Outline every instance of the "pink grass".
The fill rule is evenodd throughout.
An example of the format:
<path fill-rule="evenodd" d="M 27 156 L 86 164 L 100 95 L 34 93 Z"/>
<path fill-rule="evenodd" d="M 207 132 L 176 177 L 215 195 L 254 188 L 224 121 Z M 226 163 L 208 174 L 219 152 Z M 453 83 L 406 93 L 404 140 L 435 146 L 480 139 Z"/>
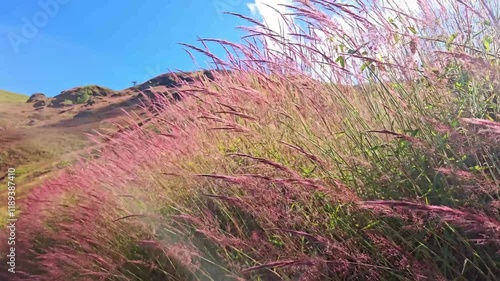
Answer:
<path fill-rule="evenodd" d="M 498 205 L 498 180 L 495 176 L 496 162 L 489 146 L 499 136 L 498 123 L 475 116 L 480 110 L 469 104 L 486 102 L 459 96 L 464 87 L 447 72 L 457 62 L 463 63 L 472 74 L 470 83 L 479 83 L 477 77 L 495 77 L 495 43 L 488 51 L 479 37 L 470 40 L 464 27 L 494 17 L 491 5 L 485 1 L 418 1 L 419 10 L 412 13 L 403 7 L 379 1 L 343 3 L 321 0 L 295 1 L 282 16 L 290 34 L 284 36 L 256 20 L 235 14 L 252 25 L 243 44 L 216 39 L 199 39 L 201 47 L 182 43 L 187 48 L 204 54 L 221 71 L 213 71 L 214 81 L 203 78 L 189 84 L 183 83 L 175 89 L 183 99 L 173 103 L 159 93 L 144 101 L 147 117 L 136 122 L 137 116 L 128 116 L 128 126 L 118 126 L 118 134 L 111 136 L 97 133 L 93 136 L 102 149 L 98 159 L 84 161 L 34 189 L 24 203 L 19 224 L 25 226 L 19 231 L 21 280 L 64 280 L 70 277 L 82 280 L 134 279 L 133 274 L 152 274 L 157 280 L 191 278 L 267 280 L 348 280 L 426 280 L 452 279 L 491 280 L 498 271 L 491 263 L 496 257 L 489 246 L 499 241 L 500 223 L 488 208 Z M 440 237 L 446 228 L 426 222 L 429 215 L 464 231 Z M 225 60 L 210 51 L 208 44 L 220 44 L 228 53 Z M 486 24 L 482 37 L 491 35 L 494 29 Z M 469 245 L 472 238 L 485 243 Z M 436 204 L 431 200 L 447 202 L 449 206 Z M 401 228 L 390 217 L 401 219 Z M 419 237 L 425 227 L 433 230 Z M 473 165 L 466 161 L 481 159 Z M 469 239 L 468 231 L 477 235 Z"/>

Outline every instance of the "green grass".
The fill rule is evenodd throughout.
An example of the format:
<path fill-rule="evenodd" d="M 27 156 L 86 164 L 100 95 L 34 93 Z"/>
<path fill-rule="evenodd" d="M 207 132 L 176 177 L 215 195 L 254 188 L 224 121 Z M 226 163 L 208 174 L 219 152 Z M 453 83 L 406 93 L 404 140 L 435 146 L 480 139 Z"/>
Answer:
<path fill-rule="evenodd" d="M 0 151 L 0 174 L 12 167 L 16 168 L 16 181 L 17 189 L 16 194 L 17 198 L 22 199 L 25 195 L 29 194 L 31 187 L 43 180 L 48 176 L 72 164 L 79 157 L 77 152 L 90 145 L 83 135 L 50 130 L 39 130 L 25 140 L 20 141 L 15 144 Z M 0 200 L 6 200 L 6 179 L 0 181 Z M 0 206 L 0 227 L 3 227 L 5 222 L 6 206 Z"/>
<path fill-rule="evenodd" d="M 22 103 L 27 101 L 28 100 L 28 96 L 22 94 L 14 93 L 8 91 L 2 90 L 0 90 L 0 103 Z"/>
<path fill-rule="evenodd" d="M 75 103 L 73 101 L 69 99 L 65 99 L 62 103 L 64 105 L 72 105 Z"/>

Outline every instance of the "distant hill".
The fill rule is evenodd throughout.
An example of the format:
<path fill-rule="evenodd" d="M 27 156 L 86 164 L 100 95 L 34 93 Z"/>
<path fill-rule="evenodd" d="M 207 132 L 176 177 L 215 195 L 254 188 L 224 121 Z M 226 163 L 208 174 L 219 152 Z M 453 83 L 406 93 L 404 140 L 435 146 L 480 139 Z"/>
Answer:
<path fill-rule="evenodd" d="M 200 79 L 215 79 L 210 71 L 168 73 L 162 74 L 143 83 L 121 90 L 115 90 L 96 85 L 87 85 L 74 87 L 63 91 L 57 95 L 49 97 L 39 92 L 27 96 L 0 90 L 0 201 L 6 201 L 5 194 L 2 188 L 6 188 L 5 175 L 8 168 L 16 167 L 16 182 L 24 187 L 19 190 L 19 195 L 28 193 L 31 187 L 54 174 L 62 168 L 68 166 L 82 157 L 87 157 L 91 151 L 93 156 L 99 154 L 100 147 L 106 145 L 106 138 L 98 139 L 103 142 L 99 145 L 89 140 L 87 133 L 95 135 L 95 130 L 102 134 L 112 136 L 117 133 L 120 128 L 127 128 L 132 117 L 135 124 L 145 125 L 149 116 L 142 106 L 147 105 L 159 95 L 163 95 L 173 101 L 178 101 L 182 99 L 178 92 L 179 88 Z M 6 206 L 0 205 L 0 229 L 5 221 Z M 133 113 L 127 116 L 124 112 Z"/>
<path fill-rule="evenodd" d="M 28 100 L 28 96 L 20 94 L 14 93 L 0 89 L 0 103 L 22 103 L 27 101 Z"/>

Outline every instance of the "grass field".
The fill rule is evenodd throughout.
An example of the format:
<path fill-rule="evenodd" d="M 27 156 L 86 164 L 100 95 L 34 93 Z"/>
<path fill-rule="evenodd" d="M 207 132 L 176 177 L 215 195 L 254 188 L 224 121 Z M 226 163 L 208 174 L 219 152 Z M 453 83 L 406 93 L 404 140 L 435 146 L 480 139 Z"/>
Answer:
<path fill-rule="evenodd" d="M 20 94 L 9 92 L 8 91 L 0 90 L 0 103 L 22 103 L 27 101 L 28 100 L 28 96 Z"/>
<path fill-rule="evenodd" d="M 180 100 L 157 97 L 147 119 L 108 139 L 96 157 L 79 163 L 31 190 L 18 221 L 16 252 L 17 280 L 288 280 L 321 281 L 336 280 L 496 280 L 500 274 L 500 132 L 498 96 L 500 61 L 496 21 L 498 4 L 482 1 L 419 1 L 420 12 L 383 7 L 383 1 L 342 3 L 333 0 L 301 1 L 288 9 L 296 12 L 294 22 L 289 22 L 292 36 L 283 38 L 261 25 L 247 31 L 259 40 L 239 44 L 208 38 L 205 43 L 220 43 L 229 51 L 228 60 L 219 59 L 204 48 L 185 45 L 210 57 L 219 67 L 212 77 L 177 89 Z M 312 28 L 306 32 L 301 24 L 306 23 Z M 107 137 L 93 136 L 101 141 Z M 6 232 L 0 240 L 7 241 Z"/>

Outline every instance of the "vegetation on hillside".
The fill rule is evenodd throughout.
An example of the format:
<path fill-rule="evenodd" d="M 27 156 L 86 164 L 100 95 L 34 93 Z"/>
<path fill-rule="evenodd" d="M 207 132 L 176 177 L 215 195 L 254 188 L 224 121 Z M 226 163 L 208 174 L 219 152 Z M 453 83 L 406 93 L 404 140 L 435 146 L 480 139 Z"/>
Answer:
<path fill-rule="evenodd" d="M 500 132 L 498 96 L 499 61 L 497 1 L 418 1 L 421 11 L 410 13 L 397 5 L 385 9 L 378 0 L 366 7 L 362 0 L 346 4 L 332 0 L 300 1 L 290 7 L 295 21 L 284 15 L 294 35 L 284 38 L 252 19 L 248 43 L 242 45 L 208 38 L 204 43 L 219 43 L 231 51 L 228 61 L 221 60 L 205 49 L 189 46 L 213 59 L 219 70 L 213 76 L 176 89 L 184 99 L 176 101 L 158 96 L 148 118 L 112 139 L 96 134 L 93 141 L 110 144 L 93 160 L 83 161 L 33 190 L 18 221 L 18 280 L 495 280 L 500 274 Z"/>
<path fill-rule="evenodd" d="M 56 172 L 79 159 L 74 152 L 84 149 L 89 143 L 85 136 L 72 132 L 61 131 L 61 129 L 30 129 L 27 135 L 23 135 L 11 144 L 7 144 L 0 149 L 0 200 L 7 202 L 7 172 L 9 168 L 16 167 L 16 183 L 18 186 L 16 190 L 16 199 L 21 200 L 28 194 L 30 189 L 42 176 Z M 7 223 L 7 207 L 4 205 L 0 207 L 0 227 L 4 227 Z"/>
<path fill-rule="evenodd" d="M 28 97 L 24 95 L 10 92 L 9 91 L 1 90 L 0 91 L 0 103 L 19 103 L 26 102 L 28 99 Z"/>
<path fill-rule="evenodd" d="M 91 99 L 95 97 L 111 96 L 117 93 L 113 90 L 108 88 L 95 85 L 87 85 L 89 86 L 78 87 L 68 90 L 62 92 L 58 95 L 51 99 L 50 107 L 55 107 L 66 106 L 76 104 L 85 104 Z"/>

